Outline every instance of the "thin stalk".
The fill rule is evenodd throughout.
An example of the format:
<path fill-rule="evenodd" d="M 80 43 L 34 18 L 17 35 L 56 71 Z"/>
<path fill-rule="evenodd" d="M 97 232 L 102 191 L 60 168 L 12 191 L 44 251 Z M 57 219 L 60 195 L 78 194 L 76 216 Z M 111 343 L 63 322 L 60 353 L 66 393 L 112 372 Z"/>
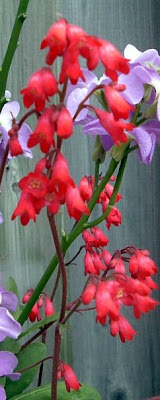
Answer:
<path fill-rule="evenodd" d="M 26 367 L 26 368 L 16 372 L 20 373 L 23 373 L 33 368 L 41 363 L 42 363 L 47 360 L 53 359 L 53 356 L 49 356 L 43 359 L 28 367 Z"/>
<path fill-rule="evenodd" d="M 2 103 L 0 108 L 2 108 L 3 104 L 3 100 L 5 92 L 8 75 L 9 71 L 18 43 L 19 36 L 22 28 L 23 23 L 26 18 L 26 13 L 29 2 L 29 0 L 20 0 L 18 9 L 13 28 L 8 46 L 2 65 L 0 72 L 0 100 Z"/>
<path fill-rule="evenodd" d="M 53 301 L 55 295 L 58 285 L 60 277 L 60 271 L 61 273 L 60 267 L 59 265 L 58 270 L 56 280 L 53 288 L 51 296 L 50 295 L 50 300 Z"/>
<path fill-rule="evenodd" d="M 73 117 L 73 121 L 75 120 L 78 114 L 79 114 L 83 107 L 85 102 L 89 99 L 94 92 L 100 89 L 103 89 L 105 85 L 101 84 L 99 85 L 98 85 L 91 90 L 81 102 L 78 106 L 76 111 Z"/>
<path fill-rule="evenodd" d="M 98 185 L 99 173 L 100 160 L 98 159 L 95 163 L 95 170 L 94 179 L 95 177 L 94 184 L 94 189 L 97 189 Z"/>

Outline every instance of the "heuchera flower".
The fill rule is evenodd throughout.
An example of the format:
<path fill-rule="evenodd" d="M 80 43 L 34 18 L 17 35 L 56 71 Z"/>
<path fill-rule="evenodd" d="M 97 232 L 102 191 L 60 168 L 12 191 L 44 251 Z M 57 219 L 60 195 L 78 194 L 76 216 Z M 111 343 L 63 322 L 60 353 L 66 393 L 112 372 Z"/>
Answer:
<path fill-rule="evenodd" d="M 157 289 L 157 284 L 152 280 L 151 275 L 155 275 L 157 272 L 157 268 L 154 262 L 149 256 L 149 252 L 146 250 L 141 250 L 130 246 L 122 250 L 117 250 L 113 256 L 107 251 L 103 247 L 100 259 L 105 265 L 104 273 L 100 277 L 100 269 L 98 270 L 93 263 L 92 250 L 92 245 L 94 248 L 94 242 L 92 242 L 90 233 L 88 231 L 84 231 L 83 237 L 85 241 L 87 252 L 85 256 L 85 271 L 90 274 L 87 284 L 81 296 L 81 300 L 83 304 L 87 305 L 94 300 L 96 309 L 96 321 L 103 325 L 109 322 L 110 326 L 110 332 L 113 337 L 119 334 L 121 341 L 130 340 L 137 334 L 130 324 L 121 313 L 122 306 L 132 306 L 134 315 L 136 318 L 140 318 L 142 313 L 146 313 L 154 309 L 159 303 L 158 301 L 150 297 L 152 289 Z M 131 277 L 127 274 L 125 262 L 129 263 L 129 272 L 131 272 Z M 107 275 L 109 271 L 111 275 Z"/>
<path fill-rule="evenodd" d="M 31 322 L 33 322 L 37 319 L 39 322 L 41 319 L 40 309 L 43 307 L 44 309 L 44 313 L 45 317 L 47 317 L 52 315 L 55 313 L 53 305 L 50 299 L 47 295 L 46 293 L 42 293 L 39 297 L 39 298 L 32 308 L 32 309 L 29 314 L 28 317 L 29 318 Z M 24 304 L 28 302 L 31 297 L 33 293 L 33 289 L 29 289 L 24 295 L 22 299 L 22 301 Z"/>
<path fill-rule="evenodd" d="M 54 96 L 57 92 L 57 83 L 55 78 L 52 72 L 49 68 L 44 67 L 33 73 L 28 82 L 28 83 L 27 87 L 21 90 L 20 92 L 23 96 L 23 101 L 26 108 L 28 108 L 34 103 L 35 103 L 35 107 L 38 112 L 43 110 L 44 109 L 46 100 L 49 101 L 49 96 Z"/>
<path fill-rule="evenodd" d="M 58 373 L 58 377 L 57 377 L 59 380 L 62 376 L 64 379 L 67 391 L 70 392 L 71 389 L 78 390 L 79 390 L 80 386 L 82 386 L 80 382 L 78 382 L 78 380 L 72 368 L 67 364 L 62 361 L 59 362 Z"/>
<path fill-rule="evenodd" d="M 68 76 L 73 84 L 76 84 L 79 78 L 85 79 L 83 72 L 80 66 L 79 59 L 80 56 L 84 57 L 87 61 L 87 66 L 90 71 L 98 66 L 99 59 L 105 67 L 105 73 L 113 79 L 117 81 L 117 70 L 126 74 L 129 72 L 128 60 L 126 60 L 114 46 L 109 42 L 87 34 L 83 29 L 78 26 L 69 24 L 66 20 L 62 19 L 51 26 L 47 34 L 42 41 L 41 46 L 41 50 L 49 46 L 49 51 L 46 58 L 46 62 L 50 65 L 54 62 L 57 56 L 62 56 L 63 60 L 59 80 L 63 84 Z"/>

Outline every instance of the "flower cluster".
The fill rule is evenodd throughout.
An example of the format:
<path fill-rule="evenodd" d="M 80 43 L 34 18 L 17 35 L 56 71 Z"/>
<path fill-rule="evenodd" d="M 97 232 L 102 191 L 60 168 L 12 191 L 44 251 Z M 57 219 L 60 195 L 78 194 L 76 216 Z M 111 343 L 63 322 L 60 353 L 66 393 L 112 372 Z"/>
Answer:
<path fill-rule="evenodd" d="M 121 313 L 122 306 L 132 306 L 134 315 L 136 318 L 140 318 L 142 313 L 146 313 L 154 309 L 159 303 L 158 301 L 150 297 L 152 290 L 157 289 L 157 285 L 153 280 L 151 276 L 156 274 L 158 270 L 156 265 L 152 259 L 149 256 L 148 250 L 143 250 L 132 247 L 128 247 L 119 251 L 118 251 L 112 256 L 108 251 L 103 249 L 97 265 L 92 257 L 92 261 L 85 260 L 85 271 L 90 274 L 88 282 L 82 294 L 81 299 L 82 303 L 86 305 L 90 304 L 92 300 L 95 300 L 96 314 L 96 321 L 103 325 L 108 321 L 110 325 L 110 332 L 112 336 L 116 336 L 118 333 L 122 342 L 126 340 L 132 340 L 133 336 L 136 332 L 127 320 Z M 97 246 L 92 240 L 88 231 L 83 236 L 86 244 L 90 247 Z M 104 247 L 103 233 L 98 232 L 99 236 L 103 239 L 98 241 L 99 248 Z M 128 271 L 131 275 L 128 275 L 125 263 L 128 263 Z M 102 276 L 100 276 L 100 270 L 104 271 Z"/>
<path fill-rule="evenodd" d="M 9 338 L 17 339 L 21 332 L 21 326 L 12 316 L 9 311 L 13 312 L 17 309 L 18 301 L 17 297 L 14 293 L 7 291 L 2 287 L 0 287 L 0 342 L 4 341 L 6 337 L 11 337 Z M 13 380 L 19 379 L 21 373 L 13 373 L 13 370 L 17 367 L 18 361 L 15 355 L 9 351 L 0 351 L 0 377 L 8 377 Z M 5 400 L 6 396 L 4 388 L 0 384 L 0 396 L 1 400 Z"/>
<path fill-rule="evenodd" d="M 53 305 L 50 299 L 47 295 L 46 293 L 42 293 L 39 297 L 38 301 L 36 302 L 32 308 L 32 309 L 28 316 L 28 317 L 32 323 L 33 322 L 37 319 L 39 322 L 41 319 L 40 308 L 41 310 L 43 306 L 44 308 L 44 313 L 45 317 L 47 317 L 54 314 L 55 313 Z M 29 289 L 24 295 L 22 300 L 23 304 L 27 303 L 31 297 L 33 293 L 33 289 Z"/>
<path fill-rule="evenodd" d="M 82 199 L 88 203 L 92 196 L 94 189 L 94 176 L 84 176 L 81 180 L 79 184 L 79 189 Z M 103 214 L 106 210 L 108 210 L 108 206 L 112 195 L 113 193 L 113 186 L 109 183 L 107 183 L 101 193 L 97 201 L 97 203 L 101 205 Z M 105 219 L 107 228 L 110 229 L 111 224 L 117 226 L 121 223 L 122 219 L 121 212 L 114 206 L 112 206 L 112 207 Z M 121 198 L 122 200 L 122 194 L 118 193 L 115 198 L 115 202 L 118 202 Z M 111 181 L 115 181 L 115 175 L 110 178 Z M 100 178 L 99 176 L 99 181 L 103 180 L 102 179 L 102 175 Z"/>

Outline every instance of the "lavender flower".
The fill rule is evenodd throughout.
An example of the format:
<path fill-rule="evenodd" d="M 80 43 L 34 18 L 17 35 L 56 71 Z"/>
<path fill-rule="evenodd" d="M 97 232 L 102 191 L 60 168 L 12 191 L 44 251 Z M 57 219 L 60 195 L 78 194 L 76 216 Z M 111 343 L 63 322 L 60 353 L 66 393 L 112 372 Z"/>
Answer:
<path fill-rule="evenodd" d="M 10 313 L 9 310 L 13 312 L 16 310 L 18 302 L 17 296 L 11 292 L 7 291 L 1 287 L 0 288 L 0 342 L 4 340 L 7 336 L 12 338 L 16 340 L 21 332 L 21 326 L 13 317 Z"/>
<path fill-rule="evenodd" d="M 0 351 L 0 377 L 7 377 L 15 381 L 19 379 L 21 375 L 20 373 L 13 373 L 14 369 L 17 367 L 18 361 L 16 356 L 12 353 L 8 351 Z M 6 400 L 6 395 L 5 390 L 0 384 L 0 399 L 2 400 Z"/>

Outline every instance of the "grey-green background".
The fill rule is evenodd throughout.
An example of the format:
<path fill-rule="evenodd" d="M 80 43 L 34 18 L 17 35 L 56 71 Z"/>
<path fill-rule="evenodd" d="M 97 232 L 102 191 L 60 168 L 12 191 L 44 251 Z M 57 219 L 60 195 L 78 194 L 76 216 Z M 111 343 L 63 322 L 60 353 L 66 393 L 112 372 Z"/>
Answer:
<path fill-rule="evenodd" d="M 101 393 L 103 400 L 138 400 L 160 393 L 160 312 L 158 306 L 155 312 L 143 316 L 140 322 L 131 317 L 131 312 L 127 313 L 128 318 L 138 332 L 138 336 L 131 342 L 122 345 L 119 339 L 110 337 L 108 327 L 102 327 L 95 324 L 95 314 L 75 315 L 64 333 L 62 357 L 66 361 L 71 362 L 80 381 L 92 385 Z M 157 48 L 160 52 L 160 0 L 30 0 L 27 19 L 24 24 L 20 39 L 20 44 L 14 58 L 8 81 L 7 89 L 12 92 L 12 98 L 21 102 L 19 90 L 24 87 L 31 73 L 43 65 L 45 52 L 39 52 L 39 44 L 51 24 L 60 16 L 64 16 L 72 23 L 80 25 L 89 33 L 110 39 L 122 52 L 127 43 L 131 43 L 142 51 L 148 48 Z M 11 215 L 17 203 L 19 196 L 17 185 L 18 180 L 29 170 L 33 169 L 39 153 L 36 149 L 33 160 L 22 159 L 14 160 L 6 171 L 3 182 L 0 207 L 6 220 L 0 227 L 0 268 L 3 284 L 7 286 L 7 279 L 11 275 L 15 278 L 22 296 L 26 289 L 35 286 L 52 256 L 54 249 L 45 212 L 40 215 L 36 224 L 31 222 L 26 228 L 20 226 L 19 219 L 11 223 Z M 152 165 L 148 166 L 140 164 L 136 155 L 130 157 L 121 191 L 123 198 L 120 206 L 123 216 L 123 225 L 117 228 L 112 227 L 108 235 L 110 239 L 109 249 L 113 250 L 132 244 L 142 248 L 149 248 L 154 259 L 160 266 L 160 232 L 159 175 L 160 169 L 159 162 L 160 152 L 157 148 Z M 64 151 L 69 161 L 71 173 L 77 183 L 82 175 L 93 173 L 93 163 L 90 157 L 93 146 L 93 139 L 84 137 L 78 129 L 73 138 L 65 144 Z M 0 57 L 2 63 L 18 4 L 18 0 L 0 0 L 0 29 L 1 33 L 0 48 Z M 80 292 L 83 286 L 83 255 L 76 260 L 77 265 L 69 267 L 69 300 L 74 299 Z M 58 219 L 59 228 L 64 227 L 67 231 L 71 225 L 64 211 Z M 48 360 L 45 368 L 44 381 L 48 381 L 51 374 L 51 365 Z M 53 331 L 48 335 L 48 353 L 51 353 L 53 346 Z M 81 244 L 79 239 L 69 252 L 68 259 L 76 252 Z M 59 62 L 54 66 L 54 72 L 58 74 Z M 49 293 L 53 284 L 54 277 L 47 289 Z M 154 297 L 159 298 L 158 290 Z M 32 127 L 34 120 L 29 120 Z M 108 161 L 103 166 L 104 172 Z"/>

